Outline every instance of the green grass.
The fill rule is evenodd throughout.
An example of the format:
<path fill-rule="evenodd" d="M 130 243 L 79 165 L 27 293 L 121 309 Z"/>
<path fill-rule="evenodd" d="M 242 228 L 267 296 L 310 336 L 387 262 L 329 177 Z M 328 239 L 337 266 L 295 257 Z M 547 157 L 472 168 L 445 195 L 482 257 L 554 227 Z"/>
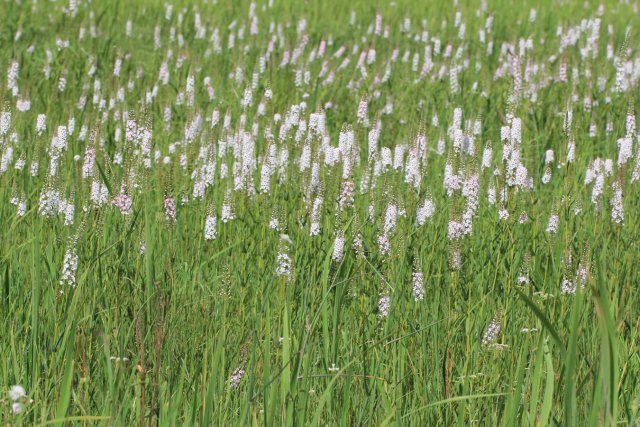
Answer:
<path fill-rule="evenodd" d="M 637 3 L 605 2 L 596 58 L 580 56 L 586 37 L 559 53 L 558 25 L 566 30 L 598 15 L 596 3 L 489 1 L 486 12 L 475 2 L 448 3 L 342 1 L 256 3 L 259 35 L 250 35 L 249 2 L 176 2 L 170 22 L 160 1 L 82 1 L 75 16 L 62 12 L 68 1 L 1 2 L 0 105 L 12 114 L 8 132 L 0 137 L 0 157 L 11 147 L 14 159 L 0 177 L 0 422 L 4 425 L 128 426 L 133 425 L 505 425 L 637 425 L 640 421 L 640 362 L 638 347 L 640 198 L 632 174 L 640 153 L 636 134 L 628 164 L 618 167 L 618 139 L 625 136 L 626 117 L 640 106 L 636 79 L 626 92 L 616 92 L 614 59 L 606 57 L 608 43 L 616 55 L 628 46 L 627 60 L 638 62 Z M 354 205 L 339 209 L 343 165 L 325 166 L 321 137 L 309 134 L 313 161 L 319 160 L 323 203 L 319 236 L 310 237 L 311 210 L 318 193 L 310 191 L 311 168 L 301 173 L 298 164 L 308 133 L 296 141 L 296 125 L 282 141 L 274 117 L 305 101 L 302 119 L 326 106 L 326 135 L 336 147 L 343 124 L 352 124 L 360 158 L 350 174 L 356 186 Z M 376 185 L 361 195 L 360 184 L 373 170 L 367 162 L 368 130 L 357 121 L 356 113 L 362 96 L 367 96 L 370 123 L 381 120 L 379 147 L 411 146 L 422 131 L 427 141 L 419 191 L 405 182 L 405 171 L 391 168 L 371 181 Z M 215 181 L 202 200 L 194 199 L 192 172 L 201 166 L 199 150 L 211 143 L 216 148 L 243 129 L 241 115 L 246 113 L 245 132 L 260 127 L 253 143 L 258 167 L 251 172 L 258 194 L 233 190 L 233 153 L 217 157 Z M 486 196 L 490 185 L 506 186 L 500 132 L 509 112 L 522 120 L 521 160 L 535 186 L 529 192 L 510 187 L 504 206 L 511 216 L 504 222 Z M 449 219 L 460 219 L 467 200 L 457 191 L 449 198 L 443 183 L 446 162 L 468 175 L 478 172 L 480 188 L 472 234 L 452 243 L 447 236 Z M 516 102 L 510 70 L 497 79 L 496 70 L 511 59 L 500 47 L 530 37 L 535 45 L 521 60 L 543 67 L 526 81 Z M 160 151 L 160 159 L 147 169 L 133 142 L 125 142 L 124 111 L 153 130 L 151 149 Z M 427 33 L 462 53 L 458 60 L 433 54 L 434 68 L 418 82 L 426 45 L 398 29 L 409 16 L 412 36 Z M 474 155 L 456 153 L 448 130 L 456 107 L 463 111 L 463 130 L 480 120 Z M 271 177 L 269 194 L 260 193 L 260 172 L 272 141 L 264 135 L 270 126 L 277 149 L 288 148 L 289 161 Z M 65 226 L 64 215 L 39 215 L 40 193 L 50 185 L 75 206 L 73 224 Z M 601 209 L 591 202 L 593 183 L 585 185 L 586 172 L 596 158 L 613 159 L 613 174 L 606 177 Z M 76 121 L 55 177 L 49 177 L 50 141 L 72 116 Z M 185 139 L 185 126 L 199 114 L 208 119 L 218 108 L 221 122 L 213 128 L 206 120 L 195 141 L 170 153 L 170 145 Z M 406 212 L 389 234 L 390 254 L 381 255 L 377 242 L 391 201 Z M 579 264 L 590 266 L 585 287 L 568 296 L 560 291 L 566 273 L 573 279 Z M 296 64 L 280 68 L 285 49 L 292 53 L 302 41 L 295 28 L 304 17 L 309 41 Z M 67 249 L 77 253 L 76 287 L 60 284 Z M 612 184 L 623 186 L 624 222 L 616 225 L 611 219 Z M 131 215 L 124 215 L 110 203 L 125 182 L 133 201 Z M 89 203 L 93 178 L 108 186 L 109 202 L 100 208 Z M 13 414 L 8 389 L 16 383 L 26 388 L 22 414 Z M 283 37 L 259 74 L 259 61 L 269 45 L 271 21 Z M 435 204 L 434 216 L 419 227 L 415 212 L 429 194 Z M 205 241 L 203 224 L 210 208 L 217 215 L 217 239 Z M 411 294 L 413 272 L 424 272 L 425 299 L 416 302 Z M 12 97 L 7 74 L 13 60 L 19 62 L 19 98 Z M 478 38 L 488 16 L 493 14 L 492 55 Z M 82 164 L 87 147 L 97 151 L 93 177 L 83 178 Z M 195 75 L 195 103 L 176 102 L 190 75 Z M 362 49 L 375 47 L 377 61 L 366 65 L 366 77 L 356 66 Z M 390 31 L 389 39 L 367 32 L 378 12 Z M 284 250 L 291 259 L 291 277 L 277 276 L 278 254 Z M 482 346 L 483 336 L 494 319 L 501 325 L 494 345 Z M 460 91 L 452 93 L 448 67 L 470 61 L 458 74 Z M 545 150 L 555 151 L 550 184 L 543 185 Z M 164 195 L 176 197 L 177 221 L 165 219 Z M 226 192 L 237 217 L 226 224 L 220 218 Z M 98 97 L 115 103 L 108 113 L 93 102 L 96 78 L 101 82 Z M 158 82 L 159 69 L 171 49 L 169 84 Z M 344 258 L 332 260 L 337 232 L 346 237 Z M 245 87 L 251 88 L 253 73 L 258 73 L 251 107 L 241 107 Z M 330 38 L 324 58 L 309 62 L 310 52 Z M 486 142 L 493 144 L 491 168 L 480 168 Z M 245 25 L 245 36 L 228 50 L 229 33 Z M 219 29 L 223 53 L 211 52 L 213 28 Z M 335 74 L 331 85 L 319 76 L 324 59 Z M 395 48 L 400 49 L 388 81 L 380 82 Z M 575 162 L 565 165 L 569 137 L 576 140 Z M 551 213 L 560 215 L 558 233 L 545 232 Z M 310 72 L 310 83 L 295 87 L 297 69 Z M 200 13 L 207 37 L 196 38 L 195 13 Z M 466 27 L 463 41 L 453 23 L 458 10 Z M 260 116 L 257 109 L 268 86 L 274 93 Z M 567 63 L 568 82 L 555 82 L 562 60 Z M 358 256 L 351 243 L 361 232 L 365 257 Z M 26 200 L 26 214 L 17 216 L 12 197 Z M 390 296 L 389 316 L 380 315 L 380 296 Z M 46 113 L 46 131 L 36 134 L 36 115 Z M 461 268 L 450 269 L 451 252 L 460 249 Z M 237 367 L 245 372 L 236 388 L 229 381 Z M 31 99 L 30 111 L 17 111 L 18 98 Z M 155 26 L 162 27 L 162 48 L 154 48 Z M 568 107 L 574 115 L 570 131 L 562 130 Z M 215 98 L 209 101 L 204 76 L 210 76 Z M 116 59 L 125 57 L 119 77 L 112 74 Z M 243 83 L 228 77 L 240 67 L 244 72 Z M 144 100 L 157 83 L 157 94 L 149 104 Z M 71 42 L 68 48 L 57 49 L 56 38 Z M 170 124 L 163 121 L 166 106 L 173 110 Z M 413 54 L 420 54 L 418 71 L 412 71 Z M 29 173 L 34 160 L 41 166 L 36 177 Z M 531 220 L 521 225 L 517 218 L 524 210 Z M 57 90 L 60 76 L 67 78 L 65 91 Z M 438 140 L 446 140 L 445 154 L 438 154 Z M 124 33 L 128 19 L 134 24 L 131 37 Z M 274 215 L 280 221 L 277 231 L 268 226 Z M 597 123 L 597 136 L 589 137 L 590 123 Z M 522 272 L 528 273 L 529 284 L 518 284 Z M 336 59 L 333 54 L 344 44 L 346 54 Z M 89 137 L 81 141 L 80 127 L 87 126 Z M 222 126 L 226 112 L 232 119 L 228 130 Z M 382 114 L 387 101 L 393 102 L 393 112 Z M 534 23 L 528 20 L 531 7 L 538 11 Z M 337 69 L 347 55 L 352 61 L 342 70 Z M 180 167 L 180 154 L 187 155 L 187 168 Z M 583 103 L 585 95 L 594 102 L 590 111 Z M 228 165 L 228 177 L 221 177 L 221 164 Z M 44 77 L 49 49 L 50 78 Z M 538 84 L 537 99 L 527 90 Z M 86 107 L 76 106 L 84 94 Z"/>

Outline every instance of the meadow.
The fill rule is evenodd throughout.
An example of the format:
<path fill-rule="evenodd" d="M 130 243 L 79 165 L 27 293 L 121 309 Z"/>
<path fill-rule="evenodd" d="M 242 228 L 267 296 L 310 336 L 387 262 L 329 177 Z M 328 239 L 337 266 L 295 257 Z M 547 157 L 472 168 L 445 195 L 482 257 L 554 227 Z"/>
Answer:
<path fill-rule="evenodd" d="M 636 122 L 640 99 L 639 1 L 469 1 L 117 0 L 4 0 L 0 1 L 0 303 L 0 424 L 8 426 L 210 426 L 214 425 L 575 426 L 640 425 L 640 294 L 640 136 Z"/>

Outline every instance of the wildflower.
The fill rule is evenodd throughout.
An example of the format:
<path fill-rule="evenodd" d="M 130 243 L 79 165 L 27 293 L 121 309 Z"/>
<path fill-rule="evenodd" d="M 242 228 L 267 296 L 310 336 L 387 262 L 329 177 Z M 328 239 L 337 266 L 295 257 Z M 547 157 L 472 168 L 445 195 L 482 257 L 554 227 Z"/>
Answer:
<path fill-rule="evenodd" d="M 71 243 L 67 249 L 64 256 L 62 273 L 60 281 L 60 285 L 68 285 L 75 288 L 76 280 L 76 273 L 78 265 L 78 256 L 75 249 L 75 244 Z"/>
<path fill-rule="evenodd" d="M 462 263 L 462 259 L 460 249 L 455 245 L 450 248 L 449 253 L 449 268 L 454 271 L 458 271 L 461 269 Z"/>
<path fill-rule="evenodd" d="M 390 247 L 389 238 L 387 233 L 380 233 L 382 234 L 378 235 L 377 242 L 378 242 L 379 252 L 381 256 L 385 256 L 389 254 L 390 252 Z"/>
<path fill-rule="evenodd" d="M 409 157 L 407 163 L 405 177 L 405 183 L 413 184 L 414 187 L 417 191 L 420 187 L 421 180 L 420 167 L 420 159 L 419 154 L 417 148 L 412 148 L 409 152 Z"/>
<path fill-rule="evenodd" d="M 14 385 L 10 388 L 9 392 L 9 396 L 13 401 L 17 401 L 26 397 L 26 392 L 24 388 L 20 385 Z"/>
<path fill-rule="evenodd" d="M 617 142 L 619 148 L 617 165 L 622 166 L 627 163 L 627 162 L 632 156 L 633 144 L 633 140 L 631 137 L 619 138 Z"/>
<path fill-rule="evenodd" d="M 613 189 L 614 193 L 611 202 L 612 207 L 611 216 L 613 221 L 618 224 L 622 223 L 624 220 L 624 209 L 622 199 L 622 191 L 621 186 L 617 181 L 613 183 Z"/>
<path fill-rule="evenodd" d="M 576 290 L 576 286 L 575 283 L 566 277 L 564 277 L 562 281 L 561 290 L 562 294 L 575 294 Z"/>
<path fill-rule="evenodd" d="M 345 239 L 344 233 L 340 231 L 336 236 L 334 243 L 334 248 L 332 256 L 332 260 L 336 262 L 341 261 L 344 255 Z"/>
<path fill-rule="evenodd" d="M 541 178 L 542 183 L 546 185 L 547 184 L 550 182 L 552 176 L 552 172 L 550 167 L 548 165 L 545 169 L 542 179 Z"/>
<path fill-rule="evenodd" d="M 19 72 L 20 67 L 18 62 L 14 60 L 11 64 L 9 69 L 7 73 L 7 85 L 8 89 L 11 89 L 15 97 L 18 93 L 18 87 L 17 83 Z"/>
<path fill-rule="evenodd" d="M 453 220 L 450 220 L 448 224 L 448 239 L 454 241 L 452 240 L 457 240 L 461 238 L 464 234 L 464 226 L 461 222 Z"/>
<path fill-rule="evenodd" d="M 576 280 L 581 287 L 582 288 L 584 288 L 586 284 L 589 274 L 589 266 L 587 262 L 581 261 L 578 266 L 576 273 Z"/>
<path fill-rule="evenodd" d="M 447 191 L 447 196 L 450 197 L 452 196 L 454 192 L 460 188 L 460 183 L 458 174 L 454 174 L 453 165 L 449 162 L 445 165 L 444 178 L 444 186 Z"/>
<path fill-rule="evenodd" d="M 575 159 L 575 150 L 576 146 L 575 141 L 572 137 L 568 143 L 567 153 L 567 157 L 566 159 L 567 163 L 573 163 Z"/>
<path fill-rule="evenodd" d="M 8 169 L 10 165 L 13 160 L 13 155 L 14 151 L 12 146 L 8 146 L 5 150 L 0 161 L 0 173 L 5 173 Z"/>
<path fill-rule="evenodd" d="M 112 204 L 118 208 L 123 215 L 129 215 L 132 211 L 132 200 L 130 196 L 126 194 L 122 193 L 113 198 Z"/>
<path fill-rule="evenodd" d="M 311 214 L 311 218 L 310 235 L 315 236 L 319 235 L 320 231 L 320 223 L 322 207 L 323 200 L 321 196 L 318 196 L 314 201 Z"/>
<path fill-rule="evenodd" d="M 238 387 L 243 378 L 245 374 L 245 370 L 239 367 L 234 370 L 229 379 L 229 384 L 232 389 L 234 389 Z"/>
<path fill-rule="evenodd" d="M 290 278 L 292 273 L 292 265 L 290 256 L 288 255 L 286 246 L 284 243 L 288 237 L 287 235 L 286 238 L 281 237 L 281 241 L 278 252 L 277 259 L 276 275 L 281 277 Z"/>
<path fill-rule="evenodd" d="M 418 225 L 421 226 L 425 223 L 427 219 L 431 218 L 434 214 L 435 208 L 434 204 L 431 198 L 427 198 L 418 208 L 416 218 Z"/>
<path fill-rule="evenodd" d="M 354 201 L 355 193 L 355 183 L 350 180 L 344 180 L 341 185 L 341 191 L 339 199 L 339 205 L 340 209 L 353 205 Z"/>
<path fill-rule="evenodd" d="M 216 218 L 215 214 L 211 213 L 206 216 L 205 220 L 204 235 L 205 240 L 215 240 L 217 235 L 216 226 Z"/>
<path fill-rule="evenodd" d="M 487 200 L 489 204 L 494 205 L 496 202 L 496 187 L 493 185 L 491 185 L 488 190 L 487 195 Z"/>
<path fill-rule="evenodd" d="M 368 121 L 368 112 L 367 114 L 368 106 L 366 97 L 363 97 L 360 102 L 358 106 L 358 107 L 357 115 L 358 123 L 361 123 L 364 127 L 368 127 L 369 122 Z"/>
<path fill-rule="evenodd" d="M 559 216 L 554 213 L 550 215 L 549 221 L 546 230 L 547 233 L 553 234 L 557 233 L 558 229 L 559 221 Z"/>
<path fill-rule="evenodd" d="M 230 192 L 227 190 L 225 193 L 225 195 L 222 207 L 221 216 L 222 223 L 226 223 L 234 219 L 235 219 L 235 214 L 232 207 L 230 199 Z"/>
<path fill-rule="evenodd" d="M 23 195 L 23 198 L 19 201 L 17 209 L 17 216 L 20 217 L 24 216 L 26 214 L 27 208 L 26 202 Z"/>
<path fill-rule="evenodd" d="M 423 300 L 425 294 L 424 287 L 424 274 L 421 272 L 413 272 L 412 275 L 412 295 L 415 302 Z"/>
<path fill-rule="evenodd" d="M 497 313 L 489 325 L 483 336 L 482 341 L 482 347 L 488 347 L 496 344 L 496 342 L 501 329 L 500 318 L 500 313 Z"/>
<path fill-rule="evenodd" d="M 522 211 L 519 216 L 518 221 L 520 224 L 524 224 L 528 222 L 530 220 L 526 211 Z"/>
<path fill-rule="evenodd" d="M 354 237 L 353 240 L 353 248 L 358 258 L 364 258 L 364 246 L 362 234 L 359 232 L 357 232 Z"/>
<path fill-rule="evenodd" d="M 550 149 L 545 152 L 545 165 L 547 165 L 554 162 L 555 158 L 554 151 L 551 149 Z"/>
<path fill-rule="evenodd" d="M 396 226 L 397 220 L 398 209 L 395 203 L 391 202 L 387 207 L 385 215 L 384 230 L 384 234 L 387 234 Z"/>
<path fill-rule="evenodd" d="M 509 217 L 510 216 L 508 211 L 503 207 L 499 210 L 498 215 L 500 220 L 507 220 Z"/>
<path fill-rule="evenodd" d="M 95 150 L 89 147 L 85 152 L 84 161 L 82 169 L 83 173 L 83 178 L 88 178 L 86 177 L 92 176 L 94 170 L 95 160 L 96 159 Z"/>
<path fill-rule="evenodd" d="M 16 105 L 16 109 L 21 112 L 26 112 L 30 110 L 31 108 L 31 103 L 30 99 L 22 98 L 17 101 Z"/>
<path fill-rule="evenodd" d="M 98 178 L 94 177 L 91 184 L 90 199 L 98 208 L 108 202 L 108 189 L 106 185 L 102 183 Z"/>
<path fill-rule="evenodd" d="M 379 298 L 378 305 L 378 314 L 379 316 L 384 318 L 388 317 L 390 309 L 391 299 L 389 295 L 384 295 Z"/>
<path fill-rule="evenodd" d="M 64 215 L 64 225 L 72 225 L 74 219 L 75 207 L 74 203 L 68 202 L 63 200 L 58 204 L 59 213 Z"/>
<path fill-rule="evenodd" d="M 280 224 L 276 209 L 275 211 L 273 212 L 270 220 L 268 225 L 270 229 L 277 230 L 279 230 Z"/>
<path fill-rule="evenodd" d="M 491 142 L 488 142 L 485 147 L 484 152 L 483 150 L 482 165 L 482 169 L 490 168 L 491 167 L 492 155 L 492 147 Z"/>

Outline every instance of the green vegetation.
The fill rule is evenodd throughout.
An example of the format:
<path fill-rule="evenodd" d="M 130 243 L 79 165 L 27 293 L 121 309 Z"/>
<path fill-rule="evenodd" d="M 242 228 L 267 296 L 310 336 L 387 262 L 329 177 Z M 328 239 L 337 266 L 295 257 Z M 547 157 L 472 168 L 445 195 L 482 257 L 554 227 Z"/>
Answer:
<path fill-rule="evenodd" d="M 640 74 L 638 2 L 462 1 L 441 5 L 436 2 L 298 1 L 210 2 L 5 0 L 0 3 L 0 159 L 0 424 L 5 425 L 141 426 L 146 425 L 441 425 L 470 426 L 637 425 L 640 421 L 640 356 L 638 352 L 640 260 L 640 142 L 635 122 Z"/>

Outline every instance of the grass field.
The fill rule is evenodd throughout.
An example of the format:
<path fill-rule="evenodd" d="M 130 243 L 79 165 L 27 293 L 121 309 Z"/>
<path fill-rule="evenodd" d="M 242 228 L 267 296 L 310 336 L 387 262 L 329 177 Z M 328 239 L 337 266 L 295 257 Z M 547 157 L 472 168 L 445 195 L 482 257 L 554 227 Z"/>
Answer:
<path fill-rule="evenodd" d="M 244 1 L 3 0 L 0 4 L 0 332 L 0 424 L 5 425 L 141 426 L 316 425 L 479 426 L 640 425 L 640 269 L 640 142 L 635 114 L 640 105 L 639 2 L 515 1 L 392 2 L 260 0 Z"/>

